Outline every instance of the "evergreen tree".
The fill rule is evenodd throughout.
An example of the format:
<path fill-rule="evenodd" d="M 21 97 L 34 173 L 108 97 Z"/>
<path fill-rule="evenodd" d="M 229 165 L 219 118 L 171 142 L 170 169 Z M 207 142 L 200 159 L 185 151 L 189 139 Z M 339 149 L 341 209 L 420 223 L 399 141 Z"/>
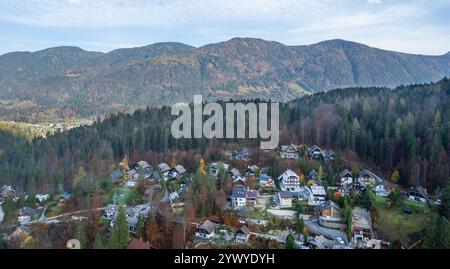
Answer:
<path fill-rule="evenodd" d="M 74 238 L 77 239 L 80 243 L 81 250 L 82 249 L 86 248 L 86 238 L 85 229 L 84 225 L 82 221 L 78 221 L 75 227 Z"/>
<path fill-rule="evenodd" d="M 101 233 L 97 233 L 94 240 L 94 249 L 103 249 L 104 247 L 101 235 L 99 234 Z"/>
<path fill-rule="evenodd" d="M 123 207 L 120 207 L 112 232 L 110 236 L 109 244 L 109 248 L 116 249 L 122 249 L 126 247 L 128 243 L 129 239 L 128 223 L 127 218 L 125 211 Z"/>
<path fill-rule="evenodd" d="M 288 249 L 297 249 L 297 245 L 296 247 L 294 236 L 290 233 L 286 238 L 285 248 Z"/>

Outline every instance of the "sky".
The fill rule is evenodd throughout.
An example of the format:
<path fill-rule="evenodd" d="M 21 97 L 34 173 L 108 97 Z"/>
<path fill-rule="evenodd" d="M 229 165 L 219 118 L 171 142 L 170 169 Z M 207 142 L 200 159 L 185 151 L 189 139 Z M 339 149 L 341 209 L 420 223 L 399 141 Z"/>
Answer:
<path fill-rule="evenodd" d="M 450 1 L 446 0 L 261 0 L 33 0 L 0 0 L 0 54 L 15 51 L 33 51 L 56 46 L 77 46 L 87 50 L 107 52 L 118 48 L 142 46 L 158 42 L 172 41 L 185 43 L 197 47 L 207 44 L 225 41 L 235 37 L 253 37 L 277 41 L 289 45 L 305 45 L 331 39 L 343 39 L 362 43 L 379 48 L 410 53 L 433 55 L 441 55 L 450 51 Z"/>

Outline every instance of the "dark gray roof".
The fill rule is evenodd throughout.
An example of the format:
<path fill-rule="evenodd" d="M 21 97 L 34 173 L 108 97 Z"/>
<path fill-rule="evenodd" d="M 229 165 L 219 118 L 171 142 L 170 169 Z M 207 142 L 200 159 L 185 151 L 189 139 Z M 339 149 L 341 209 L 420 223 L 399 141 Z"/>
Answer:
<path fill-rule="evenodd" d="M 237 186 L 233 188 L 232 192 L 232 196 L 236 198 L 245 198 L 246 196 L 246 189 L 244 187 L 240 186 Z"/>
<path fill-rule="evenodd" d="M 344 170 L 339 173 L 339 178 L 341 178 L 347 175 L 351 175 L 349 176 L 353 177 L 352 173 L 347 169 Z"/>
<path fill-rule="evenodd" d="M 212 233 L 215 229 L 217 225 L 217 224 L 211 221 L 207 220 L 203 222 L 198 228 L 198 229 L 202 229 L 207 231 L 208 233 Z"/>
<path fill-rule="evenodd" d="M 245 235 L 246 235 L 250 234 L 250 230 L 246 225 L 242 225 L 244 226 L 241 226 L 239 230 L 238 229 L 237 233 L 241 233 Z"/>
<path fill-rule="evenodd" d="M 322 211 L 328 208 L 333 207 L 339 210 L 341 210 L 341 208 L 337 204 L 330 200 L 328 200 L 322 204 L 316 207 L 321 211 Z"/>

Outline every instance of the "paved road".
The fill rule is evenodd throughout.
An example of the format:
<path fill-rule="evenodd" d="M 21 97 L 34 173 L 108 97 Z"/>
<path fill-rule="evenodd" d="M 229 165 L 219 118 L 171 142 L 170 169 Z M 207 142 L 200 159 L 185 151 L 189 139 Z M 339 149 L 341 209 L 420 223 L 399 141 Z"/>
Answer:
<path fill-rule="evenodd" d="M 79 211 L 78 211 L 62 214 L 55 216 L 47 218 L 45 218 L 45 214 L 40 216 L 39 220 L 30 222 L 27 224 L 43 223 L 58 223 L 60 218 L 76 215 L 87 212 L 89 210 L 81 210 Z M 106 208 L 107 207 L 102 207 L 100 208 L 92 209 L 92 211 L 96 211 L 105 210 Z"/>

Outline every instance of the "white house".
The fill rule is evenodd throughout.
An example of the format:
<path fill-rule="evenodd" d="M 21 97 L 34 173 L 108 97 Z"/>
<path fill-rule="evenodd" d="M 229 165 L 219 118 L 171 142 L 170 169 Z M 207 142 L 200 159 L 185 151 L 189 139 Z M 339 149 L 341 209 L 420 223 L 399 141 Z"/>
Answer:
<path fill-rule="evenodd" d="M 283 174 L 278 177 L 278 181 L 280 182 L 280 187 L 282 191 L 298 191 L 300 188 L 300 179 L 298 175 L 294 172 L 292 170 L 288 169 Z"/>
<path fill-rule="evenodd" d="M 354 176 L 353 175 L 348 169 L 344 169 L 346 170 L 341 171 L 338 176 L 338 183 L 341 185 L 347 185 L 347 186 L 352 184 L 354 180 Z"/>
<path fill-rule="evenodd" d="M 279 192 L 278 195 L 279 204 L 280 208 L 290 208 L 292 207 L 293 193 L 289 192 Z"/>
<path fill-rule="evenodd" d="M 200 239 L 204 239 L 208 240 L 212 238 L 214 236 L 216 227 L 217 227 L 217 224 L 208 220 L 207 220 L 200 224 L 195 232 L 195 236 Z"/>
<path fill-rule="evenodd" d="M 326 192 L 323 186 L 318 186 L 320 185 L 312 184 L 314 185 L 310 186 L 311 194 L 309 201 L 309 204 L 314 205 L 320 205 L 324 203 L 326 198 Z"/>
<path fill-rule="evenodd" d="M 237 230 L 235 235 L 235 239 L 237 243 L 243 243 L 243 244 L 247 243 L 250 237 L 250 232 L 249 228 L 245 225 L 244 225 L 239 229 Z"/>
<path fill-rule="evenodd" d="M 289 145 L 282 145 L 280 148 L 280 156 L 281 158 L 290 159 L 298 159 L 300 154 L 299 155 L 299 151 L 296 145 L 291 144 Z"/>

